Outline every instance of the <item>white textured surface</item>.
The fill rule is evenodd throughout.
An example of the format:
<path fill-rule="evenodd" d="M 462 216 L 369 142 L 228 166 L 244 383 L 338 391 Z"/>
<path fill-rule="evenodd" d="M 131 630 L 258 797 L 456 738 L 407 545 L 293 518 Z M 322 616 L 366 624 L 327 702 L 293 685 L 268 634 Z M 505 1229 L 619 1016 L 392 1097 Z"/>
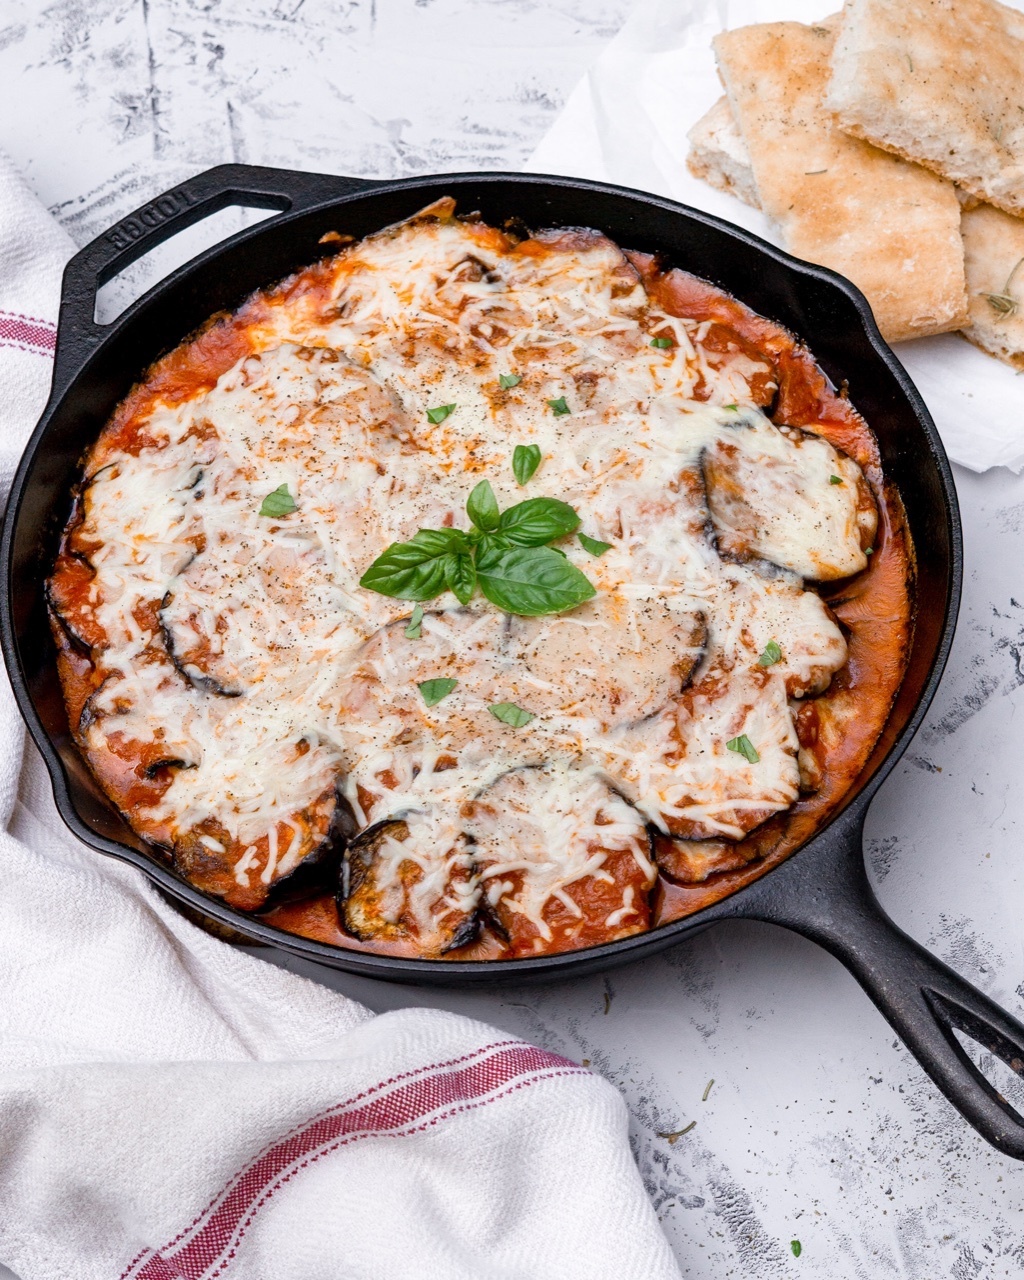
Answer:
<path fill-rule="evenodd" d="M 375 1008 L 434 1004 L 469 1013 L 593 1064 L 622 1089 L 632 1107 L 637 1157 L 686 1276 L 764 1280 L 800 1274 L 819 1280 L 994 1280 L 1024 1273 L 1021 1221 L 1024 1169 L 992 1152 L 957 1120 L 838 963 L 810 944 L 765 925 L 721 926 L 657 960 L 570 984 L 473 996 L 390 987 L 337 974 L 329 981 Z M 626 14 L 626 0 L 378 0 L 359 4 L 330 0 L 58 0 L 1 0 L 0 5 L 0 140 L 79 243 L 163 188 L 210 164 L 230 159 L 374 175 L 522 165 L 592 55 Z M 953 659 L 928 724 L 876 801 L 869 821 L 870 859 L 883 902 L 899 923 L 1018 1015 L 1024 1012 L 1021 863 L 1024 660 L 1024 483 L 1002 471 L 979 477 L 957 472 L 966 525 L 967 589 Z M 698 1124 L 673 1146 L 655 1134 Z M 804 1245 L 798 1261 L 788 1249 L 793 1237 Z M 1008 411 L 1024 411 L 1024 388 Z"/>

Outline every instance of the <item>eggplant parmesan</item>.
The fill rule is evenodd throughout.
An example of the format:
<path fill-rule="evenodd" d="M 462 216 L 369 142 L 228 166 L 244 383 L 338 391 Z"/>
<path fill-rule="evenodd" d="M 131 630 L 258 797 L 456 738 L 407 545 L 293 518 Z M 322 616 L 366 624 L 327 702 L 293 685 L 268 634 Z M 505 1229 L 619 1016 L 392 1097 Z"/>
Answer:
<path fill-rule="evenodd" d="M 867 761 L 900 681 L 910 638 L 912 553 L 869 428 L 791 335 L 703 281 L 582 229 L 500 231 L 444 202 L 358 243 L 336 235 L 331 256 L 211 322 L 150 368 L 88 451 L 47 591 L 71 729 L 99 784 L 138 834 L 198 888 L 289 930 L 344 945 L 438 958 L 527 956 L 612 941 L 700 907 L 775 864 L 832 812 Z"/>

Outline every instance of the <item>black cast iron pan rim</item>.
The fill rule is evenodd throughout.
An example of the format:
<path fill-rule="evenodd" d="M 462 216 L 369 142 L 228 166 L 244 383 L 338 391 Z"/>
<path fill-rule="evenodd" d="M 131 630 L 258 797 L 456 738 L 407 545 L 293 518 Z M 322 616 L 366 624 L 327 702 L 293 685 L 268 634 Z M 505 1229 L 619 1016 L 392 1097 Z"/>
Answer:
<path fill-rule="evenodd" d="M 458 985 L 460 978 L 483 977 L 496 983 L 559 977 L 570 971 L 594 971 L 650 954 L 717 920 L 758 914 L 753 901 L 763 895 L 763 883 L 818 844 L 849 814 L 861 824 L 873 795 L 904 752 L 921 723 L 938 686 L 952 643 L 962 579 L 961 557 L 954 553 L 949 583 L 949 606 L 932 669 L 915 709 L 865 786 L 803 845 L 761 877 L 727 897 L 691 915 L 637 935 L 585 949 L 511 960 L 467 961 L 414 959 L 333 946 L 288 933 L 202 893 L 153 856 L 98 834 L 81 820 L 73 804 L 63 763 L 37 715 L 22 674 L 10 608 L 12 542 L 28 473 L 46 434 L 54 407 L 66 392 L 55 369 L 53 393 L 26 447 L 12 484 L 0 544 L 0 640 L 18 704 L 49 771 L 59 814 L 74 834 L 96 850 L 134 864 L 169 895 L 219 923 L 268 944 L 329 965 L 390 980 Z M 93 349 L 75 371 L 75 379 L 85 373 L 94 355 L 118 332 L 139 322 L 152 302 L 181 277 L 216 266 L 217 257 L 238 243 L 257 242 L 265 231 L 302 216 L 319 205 L 343 207 L 366 195 L 434 188 L 443 183 L 457 197 L 460 185 L 558 186 L 563 189 L 623 197 L 714 228 L 792 270 L 841 292 L 853 303 L 875 354 L 890 369 L 925 434 L 942 479 L 953 552 L 962 546 L 959 513 L 951 469 L 932 419 L 917 389 L 881 335 L 865 297 L 850 281 L 828 269 L 796 258 L 754 234 L 699 209 L 627 187 L 572 177 L 492 171 L 424 175 L 392 180 L 359 179 L 224 164 L 196 176 L 192 184 L 207 183 L 252 205 L 251 189 L 266 177 L 276 189 L 296 184 L 322 197 L 297 201 L 289 209 L 269 200 L 263 207 L 279 208 L 278 215 L 218 242 L 148 289 L 109 325 L 94 327 Z M 65 277 L 65 292 L 78 267 L 94 289 L 166 236 L 143 236 L 137 252 L 118 253 L 115 266 L 106 237 L 97 237 L 71 259 Z M 124 226 L 166 197 L 159 196 L 118 224 Z M 172 218 L 173 233 L 196 218 Z M 57 365 L 61 363 L 61 339 L 66 335 L 58 331 Z M 224 207 L 236 201 L 229 198 L 212 207 Z"/>
<path fill-rule="evenodd" d="M 791 929 L 819 943 L 850 970 L 944 1095 L 985 1138 L 1005 1154 L 1024 1160 L 1024 1120 L 980 1072 L 955 1037 L 961 1031 L 1024 1076 L 1024 1026 L 905 934 L 885 915 L 867 880 L 861 845 L 864 818 L 871 799 L 918 729 L 937 688 L 950 649 L 962 582 L 962 535 L 951 469 L 926 407 L 899 362 L 883 341 L 866 302 L 855 286 L 831 271 L 798 260 L 751 234 L 708 214 L 660 197 L 583 179 L 496 173 L 435 175 L 381 182 L 229 165 L 206 171 L 156 199 L 81 250 L 65 269 L 52 395 L 15 476 L 0 545 L 0 639 L 17 701 L 51 774 L 58 811 L 71 830 L 90 847 L 134 864 L 168 895 L 244 935 L 331 967 L 384 979 L 446 985 L 497 984 L 588 973 L 652 954 L 713 922 L 735 917 L 761 920 Z M 946 573 L 931 576 L 932 592 L 944 587 L 945 608 L 940 627 L 932 629 L 930 666 L 923 670 L 919 697 L 859 792 L 808 842 L 751 884 L 689 917 L 632 937 L 584 950 L 506 961 L 425 961 L 339 948 L 290 935 L 208 898 L 148 855 L 95 833 L 74 810 L 62 760 L 34 708 L 20 661 L 13 610 L 15 534 L 31 468 L 63 399 L 83 381 L 104 344 L 157 314 L 160 297 L 201 271 L 217 270 L 217 260 L 304 216 L 343 209 L 365 197 L 432 189 L 434 194 L 488 186 L 604 195 L 708 228 L 794 275 L 806 277 L 851 303 L 873 356 L 888 373 L 921 432 L 933 481 L 921 499 L 932 530 L 941 530 Z M 234 203 L 276 209 L 280 217 L 230 237 L 169 275 L 105 328 L 95 325 L 92 308 L 97 288 L 152 246 L 202 217 Z M 589 223 L 584 203 L 578 222 Z"/>

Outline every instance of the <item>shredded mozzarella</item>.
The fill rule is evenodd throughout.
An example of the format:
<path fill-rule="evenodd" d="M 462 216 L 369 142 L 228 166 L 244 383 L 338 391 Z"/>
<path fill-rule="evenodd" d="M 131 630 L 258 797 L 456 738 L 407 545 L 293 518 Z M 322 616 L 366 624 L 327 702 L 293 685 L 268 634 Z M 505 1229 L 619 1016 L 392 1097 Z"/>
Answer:
<path fill-rule="evenodd" d="M 616 247 L 604 239 L 528 253 L 500 246 L 476 224 L 419 220 L 371 238 L 338 255 L 333 296 L 323 309 L 279 307 L 260 333 L 259 348 L 191 401 L 158 407 L 147 424 L 152 446 L 110 453 L 86 489 L 82 537 L 95 544 L 92 610 L 108 641 L 100 658 L 109 677 L 93 697 L 86 737 L 92 751 L 112 750 L 111 740 L 166 743 L 168 756 L 187 764 L 139 819 L 181 835 L 211 822 L 245 850 L 232 865 L 236 882 L 272 884 L 303 855 L 295 818 L 336 786 L 363 826 L 393 816 L 409 822 L 408 838 L 382 842 L 378 876 L 396 913 L 402 863 L 419 865 L 410 908 L 425 931 L 447 892 L 467 911 L 480 897 L 525 915 L 543 938 L 549 901 L 579 913 L 567 886 L 603 875 L 608 852 L 629 848 L 648 874 L 644 824 L 735 839 L 797 798 L 797 742 L 787 697 L 821 690 L 847 657 L 842 635 L 820 600 L 799 582 L 826 562 L 848 573 L 861 566 L 855 466 L 823 441 L 796 441 L 749 403 L 750 356 L 708 362 L 699 325 L 649 308 L 644 290 Z M 419 641 L 404 638 L 406 606 L 358 587 L 360 575 L 390 543 L 410 539 L 419 528 L 464 527 L 467 494 L 485 476 L 503 508 L 541 493 L 573 504 L 588 535 L 612 544 L 599 559 L 568 539 L 561 549 L 597 586 L 597 599 L 566 615 L 507 619 L 479 598 L 460 610 L 449 595 L 428 608 Z M 545 764 L 533 813 L 475 806 L 476 872 L 453 890 L 450 877 L 464 805 L 493 791 L 511 771 Z M 708 513 L 723 528 L 739 507 L 762 522 L 754 551 L 786 572 L 722 559 Z M 537 444 L 543 461 L 526 490 L 516 484 L 510 461 L 515 444 Z M 509 700 L 538 717 L 519 731 L 496 721 L 487 707 Z M 262 498 L 285 484 L 297 510 L 279 519 L 259 515 Z M 455 692 L 428 709 L 417 681 L 452 675 Z M 732 460 L 733 491 L 716 499 L 708 459 Z M 604 923 L 615 930 L 637 914 L 632 884 Z M 726 746 L 741 733 L 757 748 L 756 765 Z M 757 659 L 770 639 L 781 645 L 782 660 L 766 668 Z M 456 409 L 435 425 L 426 410 L 449 403 Z M 652 333 L 672 336 L 671 349 L 651 348 Z M 547 402 L 562 396 L 571 413 L 555 416 Z M 515 388 L 499 388 L 501 373 L 519 375 Z M 699 382 L 711 388 L 710 401 L 693 398 Z M 633 803 L 608 792 L 609 778 Z"/>

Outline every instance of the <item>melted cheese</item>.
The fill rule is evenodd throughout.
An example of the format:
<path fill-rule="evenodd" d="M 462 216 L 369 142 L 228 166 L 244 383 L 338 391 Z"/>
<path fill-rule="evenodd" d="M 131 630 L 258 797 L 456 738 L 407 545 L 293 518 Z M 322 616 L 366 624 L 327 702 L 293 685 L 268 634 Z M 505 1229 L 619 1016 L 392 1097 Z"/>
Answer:
<path fill-rule="evenodd" d="M 543 937 L 546 904 L 584 876 L 600 877 L 609 850 L 642 849 L 644 821 L 674 833 L 736 838 L 798 796 L 797 743 L 788 698 L 822 689 L 847 656 L 842 633 L 800 576 L 834 576 L 863 566 L 858 468 L 825 443 L 780 431 L 749 401 L 749 377 L 765 368 L 742 353 L 710 364 L 700 342 L 706 327 L 656 311 L 617 247 L 598 236 L 510 244 L 482 225 L 420 219 L 364 241 L 337 258 L 330 303 L 278 307 L 257 336 L 255 350 L 202 395 L 153 411 L 141 450 L 97 449 L 81 530 L 96 572 L 91 608 L 108 641 L 98 659 L 106 676 L 84 730 L 90 750 L 157 741 L 181 763 L 160 800 L 134 816 L 176 839 L 211 822 L 237 843 L 236 882 L 272 884 L 304 855 L 298 817 L 336 785 L 363 826 L 394 816 L 408 821 L 408 837 L 380 844 L 378 879 L 399 903 L 400 867 L 411 860 L 421 869 L 407 906 L 426 934 L 450 885 L 466 803 L 488 794 L 509 771 L 545 764 L 530 776 L 531 806 L 476 807 L 477 870 L 457 889 L 461 909 L 483 899 L 525 914 Z M 503 508 L 532 495 L 555 495 L 577 508 L 585 532 L 612 545 L 595 559 L 573 538 L 560 547 L 597 587 L 596 600 L 564 616 L 510 620 L 477 597 L 466 610 L 444 595 L 424 620 L 421 640 L 405 639 L 406 605 L 359 588 L 358 578 L 385 547 L 424 528 L 465 527 L 465 497 L 486 476 Z M 775 561 L 781 571 L 722 558 L 708 516 L 723 539 L 744 529 L 749 555 Z M 516 485 L 510 462 L 515 444 L 539 445 L 543 462 L 527 489 Z M 490 704 L 507 700 L 536 713 L 531 725 L 515 731 L 488 714 Z M 298 510 L 278 520 L 259 515 L 262 498 L 285 483 Z M 417 681 L 452 675 L 456 690 L 434 708 L 425 707 Z M 627 884 L 607 928 L 628 927 L 638 889 Z M 755 765 L 725 744 L 743 733 L 760 753 Z M 766 669 L 757 660 L 769 639 L 781 645 L 783 660 Z M 426 410 L 445 403 L 457 408 L 435 425 Z M 562 396 L 572 412 L 556 417 L 546 402 Z M 521 383 L 502 390 L 498 375 L 515 372 Z M 654 334 L 673 338 L 668 350 L 650 346 Z M 608 779 L 636 806 L 607 792 Z"/>

